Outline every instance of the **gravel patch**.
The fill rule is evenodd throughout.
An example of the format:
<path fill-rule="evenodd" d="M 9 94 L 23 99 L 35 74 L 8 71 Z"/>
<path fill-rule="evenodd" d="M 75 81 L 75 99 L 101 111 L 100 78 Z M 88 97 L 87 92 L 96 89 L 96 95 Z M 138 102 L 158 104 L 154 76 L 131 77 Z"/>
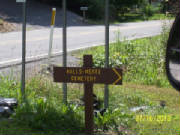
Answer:
<path fill-rule="evenodd" d="M 6 22 L 7 21 L 3 21 L 1 18 L 0 20 L 0 33 L 11 32 L 11 31 L 15 31 L 17 27 L 16 26 L 15 24 Z"/>
<path fill-rule="evenodd" d="M 48 63 L 48 59 L 46 58 L 43 59 L 27 63 L 26 64 L 26 79 L 30 78 L 39 74 L 45 74 L 49 72 L 48 70 L 47 70 L 49 66 Z M 14 65 L 3 68 L 0 68 L 0 75 L 5 76 L 7 76 L 15 78 L 19 80 L 20 80 L 21 76 L 21 68 L 22 68 L 21 64 L 17 64 L 19 65 Z M 80 59 L 75 57 L 76 56 L 72 56 L 71 53 L 68 53 L 67 58 L 67 66 L 70 67 L 79 67 L 80 65 Z M 62 55 L 60 55 L 51 58 L 51 63 L 50 67 L 52 70 L 52 66 L 62 66 L 62 59 L 63 59 Z"/>

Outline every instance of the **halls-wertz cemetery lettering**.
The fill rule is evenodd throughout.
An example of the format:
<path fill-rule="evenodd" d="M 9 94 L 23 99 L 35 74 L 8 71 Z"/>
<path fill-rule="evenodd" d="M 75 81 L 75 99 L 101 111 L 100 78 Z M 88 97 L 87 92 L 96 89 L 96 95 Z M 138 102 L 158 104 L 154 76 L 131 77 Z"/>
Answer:
<path fill-rule="evenodd" d="M 57 82 L 61 82 L 78 83 L 91 83 L 108 84 L 118 85 L 122 84 L 122 73 L 121 69 L 111 68 L 94 68 L 76 67 L 54 67 L 54 81 Z"/>

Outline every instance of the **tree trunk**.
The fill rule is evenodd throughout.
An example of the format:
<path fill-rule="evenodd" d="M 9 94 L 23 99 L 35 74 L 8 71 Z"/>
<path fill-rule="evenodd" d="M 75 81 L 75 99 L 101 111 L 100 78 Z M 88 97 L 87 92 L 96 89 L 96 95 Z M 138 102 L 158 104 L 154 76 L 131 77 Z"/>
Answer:
<path fill-rule="evenodd" d="M 149 4 L 151 5 L 152 1 L 153 0 L 149 0 Z"/>

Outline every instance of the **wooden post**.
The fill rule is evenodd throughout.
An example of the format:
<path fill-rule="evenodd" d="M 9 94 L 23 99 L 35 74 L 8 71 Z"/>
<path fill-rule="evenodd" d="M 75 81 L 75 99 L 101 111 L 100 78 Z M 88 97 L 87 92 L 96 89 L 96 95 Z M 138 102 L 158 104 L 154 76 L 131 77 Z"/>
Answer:
<path fill-rule="evenodd" d="M 94 127 L 93 122 L 93 84 L 91 83 L 84 83 L 84 92 L 85 108 L 85 123 L 86 131 L 87 135 L 93 135 L 93 128 L 94 130 L 93 125 Z M 83 60 L 83 67 L 92 67 L 93 64 L 92 55 L 84 55 Z"/>
<path fill-rule="evenodd" d="M 93 135 L 94 126 L 93 119 L 93 85 L 94 83 L 107 84 L 118 85 L 122 85 L 122 69 L 110 68 L 92 68 L 93 64 L 92 55 L 84 55 L 83 60 L 83 67 L 55 67 L 53 68 L 53 72 L 54 82 L 75 83 L 84 83 L 84 91 L 85 111 L 85 122 L 86 134 L 89 135 Z"/>

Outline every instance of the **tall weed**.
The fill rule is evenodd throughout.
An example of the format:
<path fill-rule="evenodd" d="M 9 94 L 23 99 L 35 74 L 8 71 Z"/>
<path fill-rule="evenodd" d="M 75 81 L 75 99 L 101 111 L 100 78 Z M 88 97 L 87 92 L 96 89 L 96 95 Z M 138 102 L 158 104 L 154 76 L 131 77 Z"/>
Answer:
<path fill-rule="evenodd" d="M 168 29 L 167 25 L 163 25 L 162 32 L 160 36 L 146 38 L 134 40 L 128 40 L 124 39 L 123 41 L 120 41 L 118 37 L 117 42 L 110 45 L 110 50 L 109 65 L 110 67 L 114 67 L 123 68 L 124 76 L 124 81 L 137 82 L 144 84 L 150 85 L 154 85 L 167 87 L 169 86 L 168 80 L 167 82 L 164 71 L 164 62 L 165 56 L 166 40 L 167 42 L 169 27 Z M 99 53 L 95 51 L 92 53 L 94 57 L 94 66 L 97 67 L 103 67 L 104 65 L 104 53 Z"/>
<path fill-rule="evenodd" d="M 38 131 L 42 131 L 48 133 L 60 134 L 69 133 L 78 133 L 83 131 L 84 129 L 84 111 L 82 107 L 78 107 L 78 108 L 74 105 L 66 105 L 62 103 L 62 100 L 60 95 L 59 94 L 61 89 L 55 84 L 51 81 L 50 82 L 49 77 L 47 80 L 37 76 L 26 82 L 26 102 L 21 102 L 20 89 L 20 84 L 13 80 L 8 78 L 9 77 L 1 77 L 0 86 L 0 96 L 3 97 L 10 97 L 17 98 L 18 100 L 18 105 L 12 117 L 14 122 L 23 127 L 27 127 L 32 130 Z"/>

